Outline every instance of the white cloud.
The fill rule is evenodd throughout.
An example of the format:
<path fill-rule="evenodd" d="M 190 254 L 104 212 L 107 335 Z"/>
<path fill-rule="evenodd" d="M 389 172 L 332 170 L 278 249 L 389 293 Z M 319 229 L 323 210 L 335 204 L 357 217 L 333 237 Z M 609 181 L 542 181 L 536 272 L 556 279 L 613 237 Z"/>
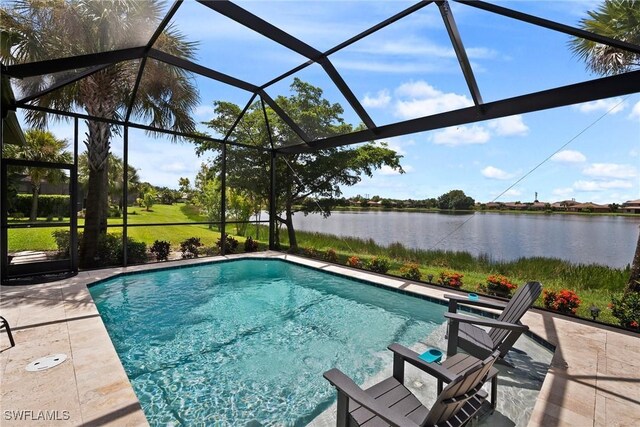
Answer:
<path fill-rule="evenodd" d="M 626 106 L 626 102 L 622 102 L 622 98 L 618 97 L 614 97 L 616 98 L 602 99 L 585 103 L 577 105 L 572 107 L 583 113 L 600 112 L 610 112 L 611 114 L 615 114 L 622 111 Z"/>
<path fill-rule="evenodd" d="M 377 108 L 382 108 L 387 106 L 391 100 L 391 97 L 387 89 L 384 89 L 377 92 L 376 96 L 372 96 L 368 93 L 366 93 L 364 99 L 362 100 L 362 104 L 364 107 Z"/>
<path fill-rule="evenodd" d="M 367 72 L 373 72 L 389 74 L 411 74 L 424 73 L 443 72 L 448 69 L 437 64 L 421 61 L 403 62 L 381 61 L 373 60 L 369 59 L 365 60 L 353 60 L 340 58 L 332 61 L 335 67 L 341 70 L 351 70 Z M 455 68 L 450 67 L 452 71 Z"/>
<path fill-rule="evenodd" d="M 550 160 L 553 161 L 563 163 L 580 163 L 586 161 L 586 156 L 579 151 L 569 150 L 563 150 L 553 155 Z"/>
<path fill-rule="evenodd" d="M 194 114 L 196 117 L 205 118 L 209 118 L 209 119 L 213 117 L 215 113 L 215 110 L 213 106 L 205 105 L 200 105 L 194 109 Z"/>
<path fill-rule="evenodd" d="M 633 107 L 628 117 L 633 120 L 637 120 L 640 121 L 640 101 L 638 101 Z"/>
<path fill-rule="evenodd" d="M 610 163 L 594 163 L 583 170 L 583 174 L 588 176 L 606 178 L 629 179 L 637 176 L 638 172 L 636 168 L 630 165 Z"/>
<path fill-rule="evenodd" d="M 446 111 L 455 110 L 473 105 L 472 100 L 465 95 L 461 95 L 454 93 L 445 93 L 435 88 L 424 81 L 416 81 L 402 84 L 395 90 L 395 94 L 398 99 L 395 104 L 395 112 L 396 116 L 407 119 L 430 115 Z"/>
<path fill-rule="evenodd" d="M 486 177 L 490 179 L 507 180 L 513 177 L 514 175 L 493 166 L 488 166 L 481 170 L 481 174 Z"/>
<path fill-rule="evenodd" d="M 557 188 L 552 191 L 552 194 L 561 198 L 565 198 L 570 196 L 574 191 L 572 187 L 564 187 L 562 188 Z"/>
<path fill-rule="evenodd" d="M 380 168 L 379 173 L 382 175 L 388 176 L 391 175 L 400 175 L 400 172 L 395 170 L 388 166 L 384 165 Z M 413 171 L 414 170 L 412 166 L 410 165 L 402 165 L 403 169 L 405 173 L 409 173 Z"/>
<path fill-rule="evenodd" d="M 497 135 L 502 136 L 523 136 L 528 134 L 529 130 L 528 126 L 525 125 L 523 121 L 522 115 L 515 115 L 513 116 L 505 117 L 498 119 L 489 122 L 488 127 L 496 132 Z"/>
<path fill-rule="evenodd" d="M 515 189 L 509 189 L 502 195 L 504 196 L 508 196 L 513 197 L 522 195 L 522 191 Z"/>
<path fill-rule="evenodd" d="M 178 161 L 160 166 L 159 169 L 168 172 L 174 172 L 178 173 L 187 172 L 191 171 L 193 168 L 186 165 L 182 162 Z"/>
<path fill-rule="evenodd" d="M 476 144 L 485 144 L 490 138 L 490 134 L 484 127 L 477 125 L 468 126 L 450 127 L 435 133 L 431 138 L 433 144 L 453 146 Z"/>
<path fill-rule="evenodd" d="M 572 185 L 576 191 L 590 192 L 588 191 L 602 191 L 606 190 L 615 189 L 631 188 L 632 186 L 631 182 L 622 180 L 598 181 L 582 181 L 577 181 Z"/>

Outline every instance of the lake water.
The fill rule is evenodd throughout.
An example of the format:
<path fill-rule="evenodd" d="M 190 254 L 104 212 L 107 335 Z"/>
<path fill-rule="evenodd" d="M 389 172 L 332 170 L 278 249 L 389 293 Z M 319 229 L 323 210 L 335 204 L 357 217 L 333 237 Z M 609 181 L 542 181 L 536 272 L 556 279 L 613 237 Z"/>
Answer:
<path fill-rule="evenodd" d="M 558 258 L 577 263 L 589 264 L 593 263 L 622 268 L 632 261 L 639 233 L 640 217 L 568 215 L 482 213 L 458 215 L 454 214 L 403 212 L 362 211 L 358 212 L 335 212 L 326 220 L 319 215 L 305 215 L 299 213 L 294 216 L 294 224 L 297 230 L 320 232 L 366 239 L 371 238 L 384 246 L 398 241 L 408 248 L 465 251 L 475 255 L 486 254 L 494 260 L 513 260 L 523 257 L 547 257 Z"/>

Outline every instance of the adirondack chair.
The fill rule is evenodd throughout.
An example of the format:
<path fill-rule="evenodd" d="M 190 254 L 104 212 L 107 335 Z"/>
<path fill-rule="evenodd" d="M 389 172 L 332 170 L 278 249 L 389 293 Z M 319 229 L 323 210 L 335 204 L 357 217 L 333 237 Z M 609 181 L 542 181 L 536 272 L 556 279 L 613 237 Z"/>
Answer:
<path fill-rule="evenodd" d="M 0 316 L 0 330 L 5 329 L 9 339 L 11 347 L 15 347 L 15 342 L 12 333 L 11 329 L 8 322 L 7 322 L 5 318 Z"/>
<path fill-rule="evenodd" d="M 437 364 L 423 361 L 418 354 L 398 344 L 394 343 L 387 348 L 394 352 L 393 369 L 393 376 L 377 384 L 366 390 L 362 389 L 338 369 L 334 369 L 324 372 L 324 376 L 338 391 L 337 414 L 337 427 L 364 426 L 379 426 L 436 427 L 441 426 L 456 427 L 465 425 L 478 412 L 485 402 L 487 395 L 481 388 L 498 356 L 498 350 L 485 360 L 479 360 L 465 371 L 457 375 Z M 404 365 L 406 361 L 448 384 L 438 396 L 431 409 L 427 409 L 404 385 Z"/>
<path fill-rule="evenodd" d="M 520 335 L 528 329 L 527 325 L 520 324 L 520 320 L 526 311 L 531 307 L 542 291 L 542 285 L 538 282 L 529 282 L 519 288 L 508 303 L 494 301 L 487 298 L 480 298 L 476 300 L 471 300 L 464 296 L 452 295 L 444 295 L 449 301 L 449 312 L 444 314 L 449 320 L 447 356 L 455 355 L 458 347 L 478 358 L 485 358 L 496 350 L 500 351 L 500 358 L 504 357 L 516 342 Z M 503 310 L 498 319 L 479 318 L 457 313 L 458 304 L 471 305 Z M 490 327 L 489 332 L 475 325 Z"/>

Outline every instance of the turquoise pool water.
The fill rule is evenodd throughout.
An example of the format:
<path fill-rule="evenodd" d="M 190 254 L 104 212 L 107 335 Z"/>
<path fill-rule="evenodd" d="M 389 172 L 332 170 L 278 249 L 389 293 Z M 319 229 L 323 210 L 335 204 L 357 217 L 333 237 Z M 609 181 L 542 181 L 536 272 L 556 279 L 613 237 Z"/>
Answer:
<path fill-rule="evenodd" d="M 91 293 L 150 424 L 155 425 L 278 425 L 303 426 L 335 402 L 335 391 L 322 376 L 323 372 L 336 366 L 360 383 L 382 369 L 386 363 L 381 358 L 392 341 L 411 345 L 423 339 L 443 322 L 444 306 L 319 271 L 276 260 L 255 259 L 216 263 L 118 277 L 90 287 Z"/>

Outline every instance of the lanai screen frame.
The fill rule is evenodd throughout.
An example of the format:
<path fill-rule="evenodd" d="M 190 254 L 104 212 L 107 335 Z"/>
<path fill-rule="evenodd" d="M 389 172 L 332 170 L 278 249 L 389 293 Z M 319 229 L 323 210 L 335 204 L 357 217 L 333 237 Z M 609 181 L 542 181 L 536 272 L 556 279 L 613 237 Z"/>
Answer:
<path fill-rule="evenodd" d="M 481 94 L 448 1 L 420 1 L 400 12 L 326 51 L 322 52 L 228 0 L 209 1 L 197 0 L 205 7 L 307 58 L 306 62 L 259 86 L 153 48 L 155 42 L 168 25 L 184 0 L 175 0 L 146 45 L 97 53 L 1 67 L 3 76 L 19 79 L 63 71 L 88 68 L 81 73 L 39 92 L 18 100 L 2 108 L 14 111 L 19 108 L 66 116 L 75 119 L 74 146 L 78 141 L 78 119 L 100 121 L 124 127 L 124 198 L 127 199 L 128 131 L 133 128 L 187 138 L 202 140 L 220 144 L 223 161 L 221 176 L 221 228 L 224 232 L 226 212 L 226 149 L 228 145 L 270 152 L 269 249 L 275 249 L 276 194 L 275 170 L 277 156 L 308 152 L 377 140 L 576 104 L 640 92 L 640 70 L 628 72 L 487 103 L 483 102 Z M 331 62 L 329 56 L 431 4 L 438 7 L 474 105 L 468 107 L 381 126 L 377 126 Z M 146 62 L 150 58 L 251 93 L 251 98 L 223 139 L 206 137 L 157 128 L 130 121 L 133 107 Z M 264 90 L 314 63 L 320 65 L 364 124 L 365 129 L 347 134 L 313 140 L 286 114 Z M 39 97 L 79 80 L 119 62 L 140 59 L 140 66 L 124 120 L 117 120 L 41 107 L 30 103 Z M 265 103 L 296 133 L 303 143 L 277 147 L 269 130 L 270 148 L 244 145 L 229 138 L 248 109 L 258 97 L 264 110 Z M 640 46 L 586 31 L 560 23 L 479 0 L 452 0 L 462 4 L 553 31 L 603 44 L 640 55 Z M 6 241 L 7 215 L 3 209 L 2 216 L 3 237 L 2 270 L 6 272 L 7 252 Z M 123 219 L 123 244 L 127 237 L 127 213 L 125 208 Z M 124 267 L 128 264 L 124 243 Z M 74 153 L 74 164 L 77 164 L 77 149 Z M 265 113 L 266 127 L 271 128 Z"/>

